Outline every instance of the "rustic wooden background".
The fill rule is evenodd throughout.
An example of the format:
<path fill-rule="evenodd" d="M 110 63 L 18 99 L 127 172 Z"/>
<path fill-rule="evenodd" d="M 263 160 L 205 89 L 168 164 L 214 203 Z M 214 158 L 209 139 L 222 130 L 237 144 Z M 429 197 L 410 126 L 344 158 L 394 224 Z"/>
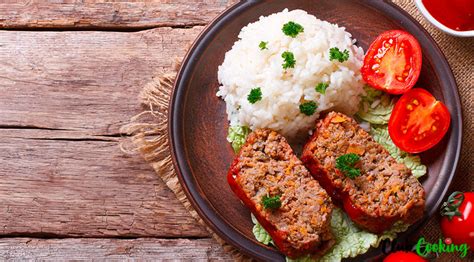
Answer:
<path fill-rule="evenodd" d="M 171 192 L 140 157 L 125 155 L 119 150 L 119 143 L 123 138 L 118 129 L 141 110 L 137 96 L 142 87 L 160 72 L 172 66 L 175 58 L 182 58 L 188 47 L 206 24 L 235 1 L 217 0 L 208 1 L 164 0 L 141 3 L 92 3 L 95 1 L 48 1 L 32 1 L 4 0 L 0 5 L 0 97 L 0 253 L 2 259 L 34 258 L 45 259 L 88 259 L 95 258 L 128 259 L 133 258 L 213 260 L 230 258 L 199 224 L 193 219 Z"/>
<path fill-rule="evenodd" d="M 0 238 L 0 260 L 15 259 L 85 260 L 94 258 L 120 260 L 137 258 L 148 260 L 232 260 L 229 256 L 189 214 L 173 194 L 140 157 L 122 154 L 118 144 L 125 139 L 118 129 L 133 116 L 142 111 L 137 96 L 143 86 L 156 76 L 172 67 L 176 60 L 183 57 L 189 46 L 205 25 L 227 7 L 239 0 L 152 0 L 105 3 L 101 0 L 0 0 Z M 452 184 L 473 186 L 467 174 L 472 174 L 472 149 L 470 139 L 465 145 L 461 176 Z M 472 96 L 462 96 L 467 131 L 472 125 Z M 438 239 L 440 233 L 437 220 L 432 220 L 422 233 Z M 465 54 L 466 50 L 450 50 L 444 48 L 452 63 Z M 410 0 L 395 0 L 398 4 L 415 9 Z M 444 37 L 438 42 L 446 48 L 450 40 Z M 430 33 L 437 31 L 428 25 Z"/>

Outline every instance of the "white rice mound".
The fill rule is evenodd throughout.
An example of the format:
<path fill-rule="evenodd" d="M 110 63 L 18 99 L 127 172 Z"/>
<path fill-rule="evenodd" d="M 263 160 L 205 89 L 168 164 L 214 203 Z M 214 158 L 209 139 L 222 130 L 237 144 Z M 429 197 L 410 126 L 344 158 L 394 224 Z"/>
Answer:
<path fill-rule="evenodd" d="M 363 49 L 353 44 L 356 42 L 344 28 L 318 19 L 302 10 L 285 10 L 266 17 L 260 17 L 259 21 L 251 23 L 243 28 L 239 35 L 239 40 L 235 42 L 231 50 L 226 53 L 224 61 L 218 68 L 218 80 L 221 85 L 216 95 L 225 99 L 228 118 L 231 125 L 240 125 L 247 126 L 254 130 L 258 128 L 271 128 L 290 138 L 302 133 L 310 131 L 314 126 L 320 112 L 333 110 L 352 115 L 357 111 L 364 84 L 360 72 L 364 54 Z M 303 25 L 304 31 L 293 38 L 284 34 L 281 27 L 290 21 Z M 337 46 L 341 52 L 346 49 L 349 51 L 349 60 L 342 62 L 329 60 L 329 49 Z M 313 100 L 318 106 L 316 112 L 310 117 L 300 112 L 299 104 Z M 294 54 L 296 62 L 295 68 L 283 69 L 284 60 L 281 55 L 287 50 Z M 247 99 L 249 92 L 255 87 L 260 87 L 262 92 L 262 100 L 252 104 Z M 322 82 L 330 83 L 324 96 L 316 91 L 315 87 Z M 262 50 L 258 47 L 261 41 L 268 42 L 267 49 Z"/>

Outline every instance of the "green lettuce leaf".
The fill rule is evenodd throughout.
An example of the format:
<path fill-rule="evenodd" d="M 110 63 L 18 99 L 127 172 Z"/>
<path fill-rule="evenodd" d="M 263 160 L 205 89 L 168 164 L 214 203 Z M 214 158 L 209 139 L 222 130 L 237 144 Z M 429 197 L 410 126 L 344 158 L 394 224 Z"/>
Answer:
<path fill-rule="evenodd" d="M 331 228 L 335 238 L 336 242 L 333 248 L 320 259 L 320 261 L 340 261 L 344 258 L 355 257 L 358 255 L 366 253 L 370 247 L 376 244 L 378 239 L 377 235 L 371 233 L 358 228 L 346 214 L 340 208 L 334 208 L 331 219 Z"/>
<path fill-rule="evenodd" d="M 230 142 L 235 153 L 237 153 L 245 142 L 247 136 L 250 132 L 251 131 L 249 127 L 245 126 L 235 125 L 237 126 L 230 126 L 228 130 L 228 134 L 227 139 Z"/>
<path fill-rule="evenodd" d="M 400 221 L 395 223 L 391 229 L 378 236 L 378 235 L 365 231 L 357 227 L 347 215 L 340 208 L 334 208 L 331 219 L 331 228 L 336 242 L 334 246 L 322 257 L 318 261 L 322 262 L 328 261 L 332 262 L 336 261 L 340 261 L 344 258 L 354 257 L 366 253 L 370 247 L 378 247 L 382 240 L 387 239 L 394 240 L 399 232 L 406 231 L 409 226 Z M 270 236 L 252 215 L 252 220 L 255 225 L 253 231 L 255 236 L 258 241 L 266 245 L 269 243 L 273 243 Z M 286 261 L 291 262 L 309 262 L 316 261 L 309 256 L 305 256 L 297 259 L 286 258 Z"/>
<path fill-rule="evenodd" d="M 399 149 L 393 142 L 390 137 L 387 126 L 376 126 L 372 127 L 370 133 L 375 140 L 385 148 L 387 149 L 391 156 L 395 158 L 397 162 L 405 164 L 412 171 L 412 175 L 418 178 L 426 174 L 426 170 L 427 170 L 426 166 L 422 164 L 419 156 L 410 154 Z"/>
<path fill-rule="evenodd" d="M 380 243 L 384 240 L 389 239 L 387 240 L 393 241 L 396 237 L 398 233 L 405 232 L 409 227 L 409 225 L 404 223 L 401 221 L 397 221 L 390 229 L 384 232 L 380 235 L 379 236 L 375 245 L 372 246 L 377 247 L 378 247 Z"/>
<path fill-rule="evenodd" d="M 272 244 L 273 246 L 273 241 L 271 237 L 268 233 L 259 223 L 253 214 L 251 214 L 251 217 L 252 221 L 254 224 L 252 231 L 257 241 L 266 245 Z"/>
<path fill-rule="evenodd" d="M 394 106 L 394 102 L 392 98 L 387 94 L 380 91 L 372 88 L 368 86 L 363 87 L 367 95 L 361 97 L 360 108 L 358 112 L 357 111 L 357 116 L 361 119 L 372 124 L 387 124 Z"/>

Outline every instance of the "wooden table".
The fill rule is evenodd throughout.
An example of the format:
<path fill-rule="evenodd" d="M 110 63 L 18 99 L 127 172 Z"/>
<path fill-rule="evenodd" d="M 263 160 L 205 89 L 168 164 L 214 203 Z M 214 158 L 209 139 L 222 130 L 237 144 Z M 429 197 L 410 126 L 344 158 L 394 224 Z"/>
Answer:
<path fill-rule="evenodd" d="M 198 223 L 190 215 L 143 159 L 120 152 L 119 144 L 123 138 L 119 131 L 120 127 L 141 110 L 137 96 L 142 87 L 155 76 L 171 67 L 176 59 L 181 59 L 194 39 L 204 26 L 234 1 L 218 0 L 207 1 L 165 0 L 147 1 L 143 3 L 90 3 L 93 1 L 63 1 L 69 3 L 44 3 L 47 1 L 5 1 L 0 6 L 0 41 L 0 232 L 0 258 L 83 259 L 100 258 L 185 259 L 231 259 Z"/>

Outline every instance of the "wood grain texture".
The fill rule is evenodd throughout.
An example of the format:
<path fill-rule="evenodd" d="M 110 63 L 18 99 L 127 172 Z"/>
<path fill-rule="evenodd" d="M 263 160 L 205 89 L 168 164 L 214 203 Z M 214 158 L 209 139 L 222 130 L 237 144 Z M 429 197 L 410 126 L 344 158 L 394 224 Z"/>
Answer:
<path fill-rule="evenodd" d="M 0 218 L 0 234 L 20 236 L 131 237 L 142 236 L 165 237 L 205 237 L 209 234 L 193 219 L 170 191 L 139 156 L 128 156 L 121 152 L 119 146 L 119 128 L 141 109 L 137 96 L 144 84 L 157 74 L 172 67 L 175 58 L 180 59 L 202 27 L 196 27 L 191 29 L 162 28 L 137 32 L 50 32 L 0 31 L 0 143 L 0 208 L 3 214 Z"/>
<path fill-rule="evenodd" d="M 0 254 L 2 254 L 2 260 L 34 260 L 61 261 L 65 259 L 72 260 L 110 260 L 117 261 L 138 259 L 141 260 L 164 261 L 233 261 L 231 257 L 214 241 L 210 239 L 134 239 L 127 240 L 111 239 L 41 239 L 21 238 L 7 239 L 0 239 Z"/>
<path fill-rule="evenodd" d="M 1 94 L 0 99 L 0 126 L 31 126 L 45 128 L 77 131 L 84 135 L 107 135 L 119 133 L 119 128 L 141 110 L 137 96 L 143 86 L 162 71 L 169 70 L 177 60 L 181 60 L 190 44 L 203 27 L 195 27 L 191 29 L 181 29 L 161 28 L 136 32 L 98 32 L 94 31 L 62 32 L 0 31 L 0 90 Z"/>
<path fill-rule="evenodd" d="M 205 237 L 209 234 L 191 217 L 174 195 L 159 179 L 147 164 L 138 156 L 127 156 L 119 150 L 117 138 L 75 139 L 65 134 L 52 134 L 58 131 L 19 129 L 0 129 L 0 209 L 3 213 L 0 217 L 0 231 L 2 235 L 29 236 L 124 237 L 149 236 L 154 237 Z"/>
<path fill-rule="evenodd" d="M 39 0 L 27 1 L 7 1 L 0 4 L 0 28 L 18 29 L 49 28 L 69 29 L 73 28 L 90 29 L 122 29 L 126 30 L 168 26 L 177 26 L 181 27 L 207 24 L 223 10 L 238 0 L 213 0 L 209 1 L 163 0 L 127 2 L 123 1 L 65 1 L 43 1 Z"/>

